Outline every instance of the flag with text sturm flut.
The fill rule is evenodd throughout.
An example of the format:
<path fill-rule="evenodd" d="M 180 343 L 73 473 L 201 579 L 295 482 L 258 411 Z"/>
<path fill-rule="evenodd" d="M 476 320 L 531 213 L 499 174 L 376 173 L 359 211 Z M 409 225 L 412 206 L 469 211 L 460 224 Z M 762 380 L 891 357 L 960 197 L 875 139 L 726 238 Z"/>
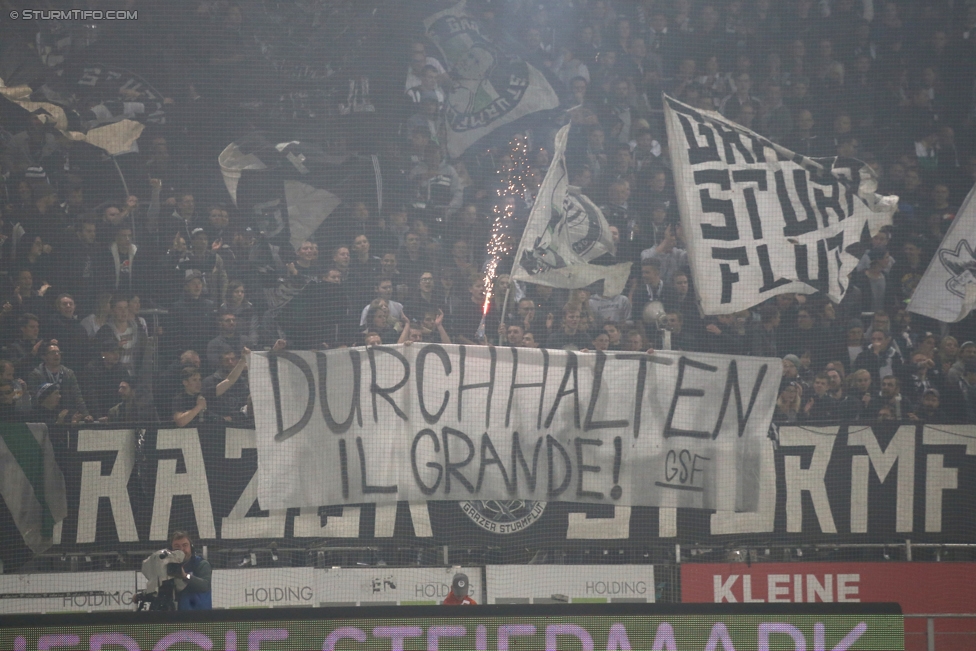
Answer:
<path fill-rule="evenodd" d="M 67 517 L 67 503 L 64 477 L 56 461 L 46 425 L 42 423 L 0 423 L 0 493 L 28 547 L 36 553 L 41 553 L 52 545 L 55 526 Z"/>
<path fill-rule="evenodd" d="M 877 176 L 867 163 L 851 158 L 809 158 L 786 149 L 712 111 L 699 110 L 665 96 L 664 109 L 677 198 L 694 282 L 705 315 L 730 314 L 752 307 L 777 294 L 821 292 L 837 303 L 843 299 L 858 259 L 846 250 L 859 242 L 865 223 L 872 234 L 890 222 L 897 205 L 897 197 L 876 195 Z"/>

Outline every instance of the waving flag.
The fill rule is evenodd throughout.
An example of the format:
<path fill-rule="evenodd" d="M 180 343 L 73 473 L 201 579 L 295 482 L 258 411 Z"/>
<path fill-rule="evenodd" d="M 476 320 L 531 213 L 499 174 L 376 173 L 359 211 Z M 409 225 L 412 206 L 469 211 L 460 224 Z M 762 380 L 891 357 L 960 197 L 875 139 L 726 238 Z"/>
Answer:
<path fill-rule="evenodd" d="M 945 322 L 958 322 L 967 316 L 976 305 L 976 187 L 974 187 L 963 202 L 940 246 L 915 290 L 907 310 Z"/>
<path fill-rule="evenodd" d="M 0 428 L 0 493 L 27 545 L 37 554 L 52 546 L 54 527 L 67 516 L 67 504 L 64 478 L 54 456 L 54 452 L 46 424 L 1 423 Z"/>
<path fill-rule="evenodd" d="M 274 144 L 255 132 L 228 145 L 218 158 L 227 189 L 235 204 L 243 213 L 250 214 L 266 237 L 280 245 L 289 243 L 297 250 L 303 241 L 311 236 L 342 202 L 364 201 L 374 213 L 383 208 L 383 175 L 377 156 L 350 156 L 338 161 L 316 146 L 298 140 Z"/>
<path fill-rule="evenodd" d="M 607 253 L 616 253 L 607 221 L 598 207 L 575 187 L 569 185 L 565 161 L 565 151 L 570 125 L 566 125 L 556 134 L 554 155 L 529 216 L 525 230 L 516 255 L 512 275 L 514 279 L 553 287 L 570 289 L 585 287 L 599 281 L 604 281 L 602 294 L 607 297 L 617 296 L 623 289 L 630 272 L 631 262 L 609 266 L 593 265 L 591 261 Z"/>
<path fill-rule="evenodd" d="M 849 276 L 859 260 L 846 249 L 859 241 L 865 223 L 873 234 L 890 222 L 897 205 L 897 198 L 876 195 L 877 179 L 872 169 L 860 160 L 840 158 L 810 158 L 794 153 L 714 112 L 699 110 L 666 97 L 664 109 L 679 209 L 688 247 L 689 260 L 699 299 L 705 315 L 731 314 L 756 305 L 779 293 L 822 293 L 839 303 L 847 291 Z"/>
<path fill-rule="evenodd" d="M 559 103 L 557 95 L 541 72 L 517 56 L 499 46 L 487 35 L 479 21 L 467 12 L 466 0 L 462 0 L 451 7 L 427 17 L 424 22 L 427 38 L 440 49 L 452 82 L 447 98 L 445 112 L 448 154 L 453 158 L 458 156 L 472 144 L 495 129 L 531 113 L 557 107 Z"/>

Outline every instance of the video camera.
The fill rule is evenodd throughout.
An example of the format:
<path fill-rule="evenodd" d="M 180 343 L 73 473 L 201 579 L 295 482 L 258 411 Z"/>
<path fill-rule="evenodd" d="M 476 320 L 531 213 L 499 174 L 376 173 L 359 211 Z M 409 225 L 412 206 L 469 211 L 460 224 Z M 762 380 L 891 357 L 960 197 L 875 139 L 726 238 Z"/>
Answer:
<path fill-rule="evenodd" d="M 146 589 L 136 595 L 137 610 L 176 610 L 176 587 L 173 579 L 183 577 L 182 564 L 185 558 L 184 551 L 164 549 L 154 552 L 142 562 L 142 572 L 147 580 Z"/>

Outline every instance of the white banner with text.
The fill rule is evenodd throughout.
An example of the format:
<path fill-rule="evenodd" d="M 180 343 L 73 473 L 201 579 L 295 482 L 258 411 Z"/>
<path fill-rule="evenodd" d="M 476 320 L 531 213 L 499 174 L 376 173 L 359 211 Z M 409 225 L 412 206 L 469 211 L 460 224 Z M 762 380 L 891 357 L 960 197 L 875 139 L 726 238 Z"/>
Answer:
<path fill-rule="evenodd" d="M 430 344 L 341 349 L 328 351 L 259 353 L 252 356 L 250 379 L 256 419 L 258 498 L 264 509 L 421 500 L 533 500 L 754 511 L 758 505 L 761 451 L 767 439 L 781 373 L 779 360 L 692 353 L 580 353 L 571 351 Z"/>

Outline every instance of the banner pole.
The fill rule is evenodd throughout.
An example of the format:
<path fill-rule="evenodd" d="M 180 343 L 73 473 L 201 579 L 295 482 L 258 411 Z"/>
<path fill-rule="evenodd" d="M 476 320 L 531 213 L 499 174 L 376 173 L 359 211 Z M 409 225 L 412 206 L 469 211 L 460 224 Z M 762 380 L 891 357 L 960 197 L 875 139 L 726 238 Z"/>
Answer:
<path fill-rule="evenodd" d="M 118 172 L 120 178 L 123 184 L 124 189 L 127 197 L 128 197 L 130 193 L 126 180 L 118 163 L 115 155 L 110 155 L 111 158 Z"/>
<path fill-rule="evenodd" d="M 511 280 L 507 287 L 502 308 L 501 317 L 501 323 L 504 324 L 505 323 L 505 319 L 510 290 L 511 290 Z M 499 333 L 498 340 L 498 345 L 503 345 L 503 334 Z"/>
<path fill-rule="evenodd" d="M 110 157 L 117 171 L 123 185 L 125 191 L 126 201 L 127 202 L 130 192 L 125 178 L 120 166 L 118 164 L 116 155 L 112 154 Z M 129 216 L 132 227 L 132 232 L 133 242 L 135 239 L 136 233 L 135 229 L 136 221 L 136 217 L 134 214 Z"/>

